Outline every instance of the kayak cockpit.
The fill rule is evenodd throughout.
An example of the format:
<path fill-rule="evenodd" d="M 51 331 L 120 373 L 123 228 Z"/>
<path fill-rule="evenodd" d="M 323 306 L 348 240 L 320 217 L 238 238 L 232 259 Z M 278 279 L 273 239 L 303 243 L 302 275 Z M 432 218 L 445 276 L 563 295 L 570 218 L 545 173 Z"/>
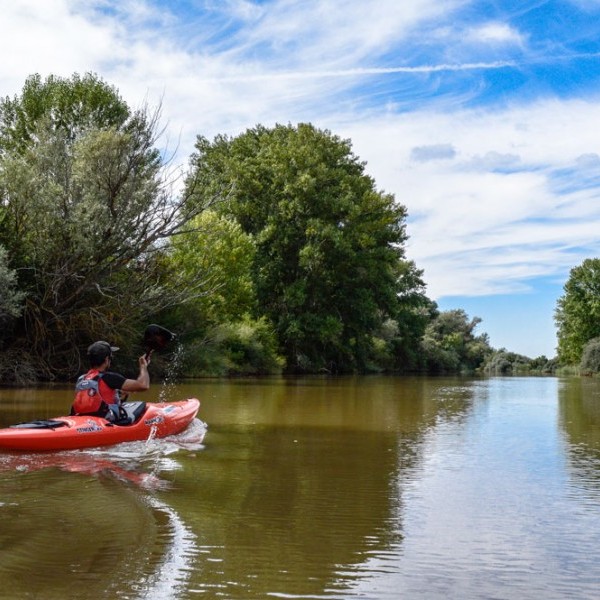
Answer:
<path fill-rule="evenodd" d="M 15 424 L 8 427 L 18 429 L 55 429 L 59 427 L 65 426 L 68 424 L 63 421 L 52 419 L 46 420 L 37 420 Z"/>
<path fill-rule="evenodd" d="M 120 418 L 113 422 L 107 422 L 108 426 L 116 425 L 119 426 L 125 426 L 133 424 L 139 420 L 146 411 L 146 402 L 142 401 L 133 401 L 129 402 L 125 402 L 121 404 L 121 414 Z M 10 428 L 17 429 L 55 429 L 68 425 L 67 421 L 56 419 L 40 419 L 11 425 Z"/>
<path fill-rule="evenodd" d="M 116 425 L 129 425 L 134 423 L 139 420 L 146 410 L 146 402 L 142 401 L 133 401 L 129 402 L 125 402 L 121 404 L 121 417 L 112 424 Z"/>

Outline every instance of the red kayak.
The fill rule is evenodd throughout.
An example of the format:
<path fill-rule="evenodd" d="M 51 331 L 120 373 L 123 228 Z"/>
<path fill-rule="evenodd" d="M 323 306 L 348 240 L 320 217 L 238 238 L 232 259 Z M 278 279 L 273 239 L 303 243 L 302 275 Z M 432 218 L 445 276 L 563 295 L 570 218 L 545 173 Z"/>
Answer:
<path fill-rule="evenodd" d="M 196 416 L 200 405 L 199 399 L 191 398 L 186 400 L 159 403 L 127 402 L 122 404 L 127 416 L 118 423 L 112 423 L 101 417 L 91 416 L 63 416 L 50 419 L 17 424 L 0 430 L 0 449 L 9 450 L 40 451 L 68 450 L 117 444 L 124 442 L 146 440 L 153 437 L 162 438 L 182 432 Z"/>

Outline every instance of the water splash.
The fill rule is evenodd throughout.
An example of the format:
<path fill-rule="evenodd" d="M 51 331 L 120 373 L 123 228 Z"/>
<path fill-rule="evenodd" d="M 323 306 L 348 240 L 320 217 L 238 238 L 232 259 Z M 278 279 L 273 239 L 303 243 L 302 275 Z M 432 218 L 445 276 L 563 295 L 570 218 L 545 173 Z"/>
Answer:
<path fill-rule="evenodd" d="M 146 443 L 146 447 L 155 439 L 158 429 L 156 425 L 153 425 L 150 429 L 150 431 L 145 443 Z"/>
<path fill-rule="evenodd" d="M 176 346 L 171 358 L 168 363 L 165 374 L 159 394 L 159 401 L 164 402 L 168 401 L 171 398 L 173 398 L 176 384 L 176 380 L 183 360 L 184 352 L 183 346 L 181 342 L 177 342 Z"/>

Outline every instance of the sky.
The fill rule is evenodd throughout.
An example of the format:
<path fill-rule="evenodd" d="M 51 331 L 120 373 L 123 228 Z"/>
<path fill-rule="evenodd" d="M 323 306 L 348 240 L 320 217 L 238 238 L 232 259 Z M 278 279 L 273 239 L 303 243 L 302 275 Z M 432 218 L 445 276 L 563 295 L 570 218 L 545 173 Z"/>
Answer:
<path fill-rule="evenodd" d="M 364 161 L 377 186 L 408 209 L 406 254 L 423 272 L 428 294 L 443 310 L 464 309 L 469 316 L 483 319 L 476 331 L 489 334 L 490 345 L 533 357 L 556 355 L 555 308 L 571 269 L 600 252 L 600 0 L 170 0 L 0 0 L 0 52 L 8 58 L 0 62 L 0 96 L 15 96 L 31 74 L 64 76 L 92 72 L 116 87 L 130 107 L 160 106 L 165 133 L 161 142 L 179 164 L 186 165 L 197 136 L 236 135 L 255 126 L 308 122 L 352 142 L 353 153 Z"/>

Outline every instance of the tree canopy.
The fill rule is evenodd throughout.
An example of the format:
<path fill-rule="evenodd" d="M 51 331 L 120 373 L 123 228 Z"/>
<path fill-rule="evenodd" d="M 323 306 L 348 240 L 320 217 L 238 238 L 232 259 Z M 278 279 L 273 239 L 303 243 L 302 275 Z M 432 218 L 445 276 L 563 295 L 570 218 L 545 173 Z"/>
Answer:
<path fill-rule="evenodd" d="M 600 259 L 585 259 L 582 264 L 572 269 L 569 277 L 564 287 L 564 295 L 558 300 L 555 318 L 558 330 L 558 356 L 562 364 L 578 365 L 581 360 L 584 347 L 588 341 L 600 336 Z"/>
<path fill-rule="evenodd" d="M 475 317 L 470 320 L 464 310 L 459 309 L 440 312 L 427 326 L 423 339 L 422 344 L 427 363 L 427 370 L 431 372 L 442 372 L 473 371 L 481 366 L 491 351 L 487 334 L 476 335 L 475 330 L 481 322 L 481 318 Z"/>
<path fill-rule="evenodd" d="M 91 72 L 82 76 L 75 74 L 69 79 L 50 75 L 44 81 L 38 73 L 28 77 L 19 96 L 12 98 L 5 97 L 0 105 L 0 152 L 17 151 L 24 152 L 34 144 L 41 122 L 45 121 L 47 127 L 55 131 L 59 131 L 70 141 L 87 131 L 96 128 L 105 129 L 122 127 L 130 116 L 130 110 L 115 88 L 107 84 Z"/>
<path fill-rule="evenodd" d="M 211 142 L 199 136 L 192 161 L 197 192 L 192 197 L 204 204 L 206 196 L 224 189 L 231 190 L 227 201 L 219 209 L 235 218 L 245 232 L 253 237 L 256 249 L 252 270 L 259 310 L 273 323 L 289 369 L 343 371 L 365 368 L 369 360 L 374 333 L 388 319 L 404 318 L 428 305 L 420 272 L 405 256 L 404 245 L 407 238 L 405 228 L 406 209 L 390 195 L 377 190 L 373 179 L 365 173 L 365 166 L 352 152 L 350 142 L 308 124 L 268 127 L 258 126 L 234 138 L 219 135 Z M 422 332 L 401 326 L 406 344 L 414 343 Z"/>
<path fill-rule="evenodd" d="M 183 235 L 174 236 L 171 242 L 168 261 L 171 272 L 177 273 L 190 284 L 202 278 L 204 284 L 194 301 L 186 304 L 185 311 L 201 314 L 203 322 L 213 324 L 227 320 L 240 318 L 251 311 L 255 304 L 255 293 L 250 271 L 255 251 L 252 237 L 244 232 L 236 221 L 212 210 L 206 210 L 190 222 L 190 231 Z"/>
<path fill-rule="evenodd" d="M 196 211 L 182 211 L 185 198 L 176 198 L 165 176 L 160 151 L 156 148 L 158 112 L 150 114 L 144 109 L 131 111 L 114 90 L 94 75 L 69 79 L 50 77 L 43 82 L 37 75 L 28 79 L 20 96 L 0 102 L 0 243 L 9 255 L 8 267 L 14 271 L 24 298 L 21 318 L 1 334 L 5 346 L 19 347 L 42 376 L 70 375 L 80 370 L 80 350 L 96 337 L 108 337 L 123 344 L 136 320 L 182 298 L 184 290 L 165 286 L 159 255 L 165 241 L 203 208 L 196 203 Z"/>

